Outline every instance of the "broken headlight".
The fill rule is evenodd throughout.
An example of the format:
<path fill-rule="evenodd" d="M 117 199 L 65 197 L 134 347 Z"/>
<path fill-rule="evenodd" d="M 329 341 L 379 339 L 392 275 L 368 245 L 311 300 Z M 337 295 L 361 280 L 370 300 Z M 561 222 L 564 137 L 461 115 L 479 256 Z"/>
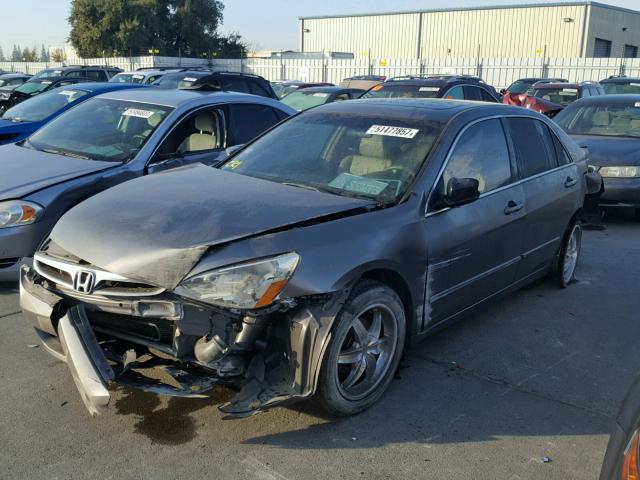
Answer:
<path fill-rule="evenodd" d="M 41 215 L 43 208 L 35 203 L 18 200 L 10 201 L 0 202 L 0 228 L 10 227 L 28 224 L 35 222 L 37 218 Z"/>
<path fill-rule="evenodd" d="M 274 257 L 240 264 L 203 273 L 184 280 L 175 290 L 177 294 L 210 304 L 229 308 L 250 309 L 265 307 L 273 303 L 282 291 L 293 274 L 299 262 L 300 256 L 293 252 Z"/>

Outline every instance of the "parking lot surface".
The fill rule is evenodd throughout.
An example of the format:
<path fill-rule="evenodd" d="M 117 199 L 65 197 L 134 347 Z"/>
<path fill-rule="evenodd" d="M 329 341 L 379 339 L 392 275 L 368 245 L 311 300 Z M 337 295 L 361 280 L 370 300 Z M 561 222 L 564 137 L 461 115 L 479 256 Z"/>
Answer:
<path fill-rule="evenodd" d="M 308 402 L 280 408 L 243 420 L 225 420 L 215 406 L 232 394 L 220 389 L 213 398 L 200 400 L 167 398 L 125 389 L 117 393 L 108 413 L 92 419 L 84 408 L 67 368 L 37 346 L 36 336 L 20 317 L 17 290 L 10 285 L 0 285 L 0 456 L 3 479 L 108 479 L 221 478 L 270 480 L 344 478 L 515 479 L 597 479 L 613 416 L 640 366 L 637 344 L 640 337 L 638 288 L 640 267 L 639 225 L 622 215 L 612 217 L 607 231 L 585 231 L 577 282 L 564 291 L 547 282 L 537 283 L 423 342 L 406 355 L 397 379 L 379 404 L 357 417 L 339 420 L 327 418 Z"/>

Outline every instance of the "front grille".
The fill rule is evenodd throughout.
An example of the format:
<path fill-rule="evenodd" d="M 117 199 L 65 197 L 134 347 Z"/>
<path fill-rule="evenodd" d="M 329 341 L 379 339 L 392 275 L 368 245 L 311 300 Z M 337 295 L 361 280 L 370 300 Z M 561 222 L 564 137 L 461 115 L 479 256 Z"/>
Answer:
<path fill-rule="evenodd" d="M 12 267 L 17 264 L 20 260 L 20 258 L 8 258 L 4 259 L 0 259 L 0 269 L 8 268 Z"/>

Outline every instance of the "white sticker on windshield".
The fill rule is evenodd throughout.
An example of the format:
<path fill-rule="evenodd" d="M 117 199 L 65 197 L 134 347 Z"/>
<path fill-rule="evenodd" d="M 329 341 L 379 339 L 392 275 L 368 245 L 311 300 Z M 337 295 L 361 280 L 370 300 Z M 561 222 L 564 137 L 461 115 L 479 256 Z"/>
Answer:
<path fill-rule="evenodd" d="M 631 82 L 630 85 L 633 86 L 640 86 L 640 83 L 635 83 Z"/>
<path fill-rule="evenodd" d="M 635 102 L 634 107 L 639 107 L 640 109 L 640 102 Z"/>
<path fill-rule="evenodd" d="M 151 111 L 131 108 L 129 108 L 121 115 L 125 116 L 129 116 L 142 118 L 147 119 L 151 117 L 155 112 Z"/>
<path fill-rule="evenodd" d="M 421 92 L 436 92 L 440 90 L 440 87 L 420 87 L 419 90 Z"/>
<path fill-rule="evenodd" d="M 197 78 L 191 77 L 187 77 L 183 78 L 183 81 L 188 82 L 194 82 L 198 79 Z"/>
<path fill-rule="evenodd" d="M 415 129 L 400 127 L 392 126 L 376 125 L 372 125 L 366 132 L 366 134 L 375 135 L 380 135 L 389 136 L 413 139 L 420 129 Z"/>
<path fill-rule="evenodd" d="M 578 89 L 570 88 L 564 88 L 563 87 L 562 92 L 575 93 L 579 92 L 578 91 Z"/>
<path fill-rule="evenodd" d="M 64 91 L 58 92 L 61 95 L 68 96 L 72 96 L 76 94 L 78 92 L 74 91 L 62 90 Z"/>
<path fill-rule="evenodd" d="M 348 191 L 367 194 L 376 196 L 383 192 L 388 187 L 388 182 L 376 180 L 371 178 L 362 177 L 347 173 L 342 173 L 337 177 L 328 184 L 328 185 L 335 188 L 339 188 Z"/>
<path fill-rule="evenodd" d="M 144 77 L 144 75 L 136 74 L 132 76 L 134 77 L 132 78 L 137 79 L 143 79 Z"/>
<path fill-rule="evenodd" d="M 52 81 L 42 81 L 41 83 L 44 85 L 49 85 L 53 83 Z"/>
<path fill-rule="evenodd" d="M 327 93 L 322 93 L 318 92 L 313 94 L 314 97 L 320 97 L 325 98 L 329 96 L 329 94 Z"/>

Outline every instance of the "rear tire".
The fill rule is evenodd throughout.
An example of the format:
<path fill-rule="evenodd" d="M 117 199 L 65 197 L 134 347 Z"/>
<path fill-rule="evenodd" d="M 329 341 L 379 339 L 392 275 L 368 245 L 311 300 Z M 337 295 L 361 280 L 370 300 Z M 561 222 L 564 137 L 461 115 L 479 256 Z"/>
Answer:
<path fill-rule="evenodd" d="M 406 330 L 406 318 L 403 303 L 395 291 L 380 282 L 365 279 L 355 286 L 343 309 L 336 319 L 331 330 L 331 339 L 323 359 L 315 399 L 325 411 L 336 416 L 345 416 L 357 414 L 371 406 L 383 395 L 393 378 L 399 364 L 405 342 Z"/>
<path fill-rule="evenodd" d="M 560 287 L 565 288 L 574 280 L 581 249 L 582 229 L 577 222 L 570 225 L 563 239 L 558 258 L 554 274 Z"/>

